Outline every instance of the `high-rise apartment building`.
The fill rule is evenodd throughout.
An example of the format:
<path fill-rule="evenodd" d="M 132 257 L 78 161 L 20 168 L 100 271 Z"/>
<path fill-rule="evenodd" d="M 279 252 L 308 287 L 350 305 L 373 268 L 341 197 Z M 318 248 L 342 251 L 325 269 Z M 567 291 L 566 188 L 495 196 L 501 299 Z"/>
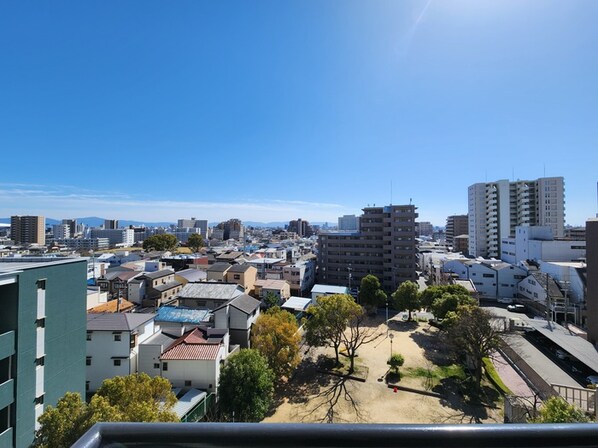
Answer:
<path fill-rule="evenodd" d="M 360 218 L 360 230 L 356 232 L 321 232 L 318 237 L 318 283 L 352 287 L 357 287 L 364 276 L 372 274 L 378 277 L 384 289 L 388 292 L 394 292 L 400 283 L 407 280 L 416 281 L 416 239 L 415 220 L 418 216 L 415 205 L 390 205 L 383 207 L 368 207 L 363 209 L 363 214 Z"/>
<path fill-rule="evenodd" d="M 119 228 L 119 221 L 117 220 L 104 219 L 104 229 L 107 230 L 114 230 Z"/>
<path fill-rule="evenodd" d="M 67 224 L 56 224 L 52 226 L 53 232 L 53 238 L 56 239 L 64 239 L 71 238 L 71 233 L 70 226 Z"/>
<path fill-rule="evenodd" d="M 45 245 L 45 218 L 42 216 L 11 216 L 11 239 L 17 244 L 34 244 Z"/>
<path fill-rule="evenodd" d="M 308 221 L 297 218 L 299 219 L 290 221 L 288 226 L 287 231 L 296 233 L 300 237 L 309 237 L 313 234 L 313 230 Z"/>
<path fill-rule="evenodd" d="M 470 186 L 468 190 L 469 253 L 474 256 L 492 257 L 499 258 L 501 253 L 501 242 L 503 238 L 514 237 L 516 226 L 550 226 L 555 237 L 562 237 L 564 233 L 564 180 L 561 176 L 527 181 L 519 181 L 511 182 L 504 180 L 488 183 L 478 183 Z"/>
<path fill-rule="evenodd" d="M 344 215 L 338 218 L 338 231 L 359 231 L 359 217 L 352 215 Z"/>
<path fill-rule="evenodd" d="M 434 226 L 429 222 L 425 222 L 421 221 L 423 222 L 416 222 L 416 231 L 418 236 L 429 236 L 433 235 L 434 231 Z"/>
<path fill-rule="evenodd" d="M 62 224 L 65 224 L 69 226 L 69 235 L 71 235 L 65 238 L 73 237 L 78 233 L 77 224 L 76 220 L 74 219 L 62 219 Z"/>
<path fill-rule="evenodd" d="M 446 223 L 446 233 L 445 231 L 446 239 L 446 244 L 450 246 L 454 246 L 454 238 L 461 235 L 468 235 L 468 215 L 452 215 L 447 218 Z"/>
<path fill-rule="evenodd" d="M 85 393 L 86 313 L 86 295 L 87 261 L 83 258 L 58 261 L 47 259 L 43 262 L 25 258 L 9 260 L 5 258 L 0 264 L 0 300 L 2 307 L 0 314 L 0 447 L 28 448 L 33 441 L 35 431 L 38 427 L 37 420 L 48 405 L 55 406 L 58 400 L 67 392 L 78 392 L 83 398 Z"/>
<path fill-rule="evenodd" d="M 177 225 L 177 229 L 183 229 L 196 228 L 200 229 L 200 233 L 203 238 L 207 238 L 208 226 L 208 220 L 199 220 L 193 217 L 190 219 L 179 219 Z M 183 230 L 178 230 L 181 231 Z"/>
<path fill-rule="evenodd" d="M 586 316 L 587 332 L 588 340 L 597 347 L 598 341 L 598 218 L 591 218 L 586 223 L 586 255 L 587 269 Z"/>

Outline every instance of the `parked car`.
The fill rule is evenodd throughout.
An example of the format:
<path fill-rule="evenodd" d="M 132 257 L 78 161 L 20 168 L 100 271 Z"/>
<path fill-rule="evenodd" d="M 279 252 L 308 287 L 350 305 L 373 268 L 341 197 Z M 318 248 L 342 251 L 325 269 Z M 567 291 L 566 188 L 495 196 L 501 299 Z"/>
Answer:
<path fill-rule="evenodd" d="M 521 313 L 525 312 L 525 306 L 520 304 L 512 304 L 507 306 L 507 310 L 511 311 L 512 312 L 521 312 Z"/>
<path fill-rule="evenodd" d="M 566 352 L 564 350 L 558 349 L 555 352 L 557 358 L 558 358 L 562 360 L 569 359 L 570 355 Z"/>
<path fill-rule="evenodd" d="M 598 385 L 598 375 L 591 375 L 585 378 L 586 382 L 589 385 L 595 386 Z"/>

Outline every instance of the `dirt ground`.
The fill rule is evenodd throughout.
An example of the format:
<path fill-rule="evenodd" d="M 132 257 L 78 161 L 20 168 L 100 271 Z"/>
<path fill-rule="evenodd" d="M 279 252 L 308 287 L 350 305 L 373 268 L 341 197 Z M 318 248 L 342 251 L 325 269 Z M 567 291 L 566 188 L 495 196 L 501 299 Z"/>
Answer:
<path fill-rule="evenodd" d="M 368 324 L 380 335 L 378 339 L 361 347 L 358 353 L 360 362 L 369 369 L 365 383 L 318 372 L 316 362 L 321 355 L 334 356 L 332 349 L 313 348 L 306 351 L 303 361 L 290 381 L 279 389 L 275 411 L 265 418 L 264 422 L 324 422 L 387 423 L 502 423 L 502 410 L 487 406 L 466 404 L 459 394 L 450 392 L 453 388 L 450 380 L 444 380 L 442 386 L 437 384 L 430 390 L 443 393 L 441 398 L 420 393 L 400 390 L 396 392 L 387 386 L 384 377 L 388 370 L 387 361 L 391 353 L 391 339 L 387 335 L 387 328 L 383 318 L 373 318 Z M 392 352 L 403 354 L 405 362 L 401 370 L 418 367 L 432 370 L 436 364 L 446 363 L 447 359 L 437 336 L 437 329 L 425 323 L 404 322 L 399 314 L 389 321 L 389 332 L 393 335 Z M 424 392 L 433 385 L 424 378 L 404 375 L 398 384 Z"/>

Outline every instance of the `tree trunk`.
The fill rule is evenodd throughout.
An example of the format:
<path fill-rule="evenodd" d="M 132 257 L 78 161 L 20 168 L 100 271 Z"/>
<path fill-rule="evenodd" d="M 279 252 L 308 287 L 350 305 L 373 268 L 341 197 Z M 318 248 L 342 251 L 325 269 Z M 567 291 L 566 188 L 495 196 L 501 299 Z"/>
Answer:
<path fill-rule="evenodd" d="M 408 313 L 408 321 L 411 321 L 412 319 L 411 311 L 409 308 Z"/>
<path fill-rule="evenodd" d="M 476 362 L 475 370 L 476 388 L 479 391 L 481 387 L 482 369 L 482 363 L 480 362 Z"/>
<path fill-rule="evenodd" d="M 335 357 L 336 365 L 338 366 L 340 362 L 339 359 L 339 348 L 340 344 L 335 344 L 334 347 L 335 353 Z"/>

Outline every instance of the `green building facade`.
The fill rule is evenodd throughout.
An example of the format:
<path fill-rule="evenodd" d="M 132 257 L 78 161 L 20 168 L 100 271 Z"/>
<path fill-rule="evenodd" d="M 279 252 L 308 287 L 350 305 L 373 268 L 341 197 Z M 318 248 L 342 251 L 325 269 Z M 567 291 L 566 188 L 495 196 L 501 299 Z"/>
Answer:
<path fill-rule="evenodd" d="M 64 260 L 46 259 L 12 259 L 8 262 L 0 262 L 0 448 L 27 447 L 33 442 L 37 419 L 47 405 L 55 406 L 58 400 L 68 391 L 77 392 L 85 397 L 86 321 L 86 282 L 87 262 L 85 258 Z"/>

